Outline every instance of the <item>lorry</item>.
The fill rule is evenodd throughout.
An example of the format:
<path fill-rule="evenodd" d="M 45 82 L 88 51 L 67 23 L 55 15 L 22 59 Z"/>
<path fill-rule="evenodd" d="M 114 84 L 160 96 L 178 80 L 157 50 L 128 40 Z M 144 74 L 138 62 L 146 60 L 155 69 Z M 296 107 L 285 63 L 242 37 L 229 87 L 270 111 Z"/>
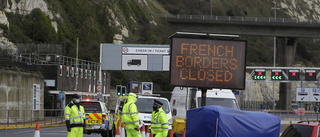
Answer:
<path fill-rule="evenodd" d="M 173 115 L 174 116 L 173 123 L 173 127 L 172 129 L 174 133 L 174 136 L 181 136 L 183 131 L 185 128 L 185 124 L 186 112 L 190 109 L 197 108 L 201 107 L 201 90 L 197 88 L 187 87 L 175 87 L 172 92 L 171 103 Z M 209 89 L 207 90 L 206 99 L 206 106 L 213 105 L 217 105 L 226 107 L 234 109 L 239 109 L 239 106 L 235 96 L 232 91 L 233 90 L 227 89 Z"/>
<path fill-rule="evenodd" d="M 135 104 L 136 104 L 138 111 L 140 123 L 140 127 L 141 126 L 144 124 L 146 126 L 150 126 L 151 124 L 151 116 L 153 109 L 153 104 L 154 100 L 158 100 L 163 103 L 162 109 L 163 109 L 167 116 L 169 125 L 169 132 L 172 128 L 172 114 L 171 110 L 172 110 L 169 102 L 168 99 L 161 97 L 157 94 L 137 94 L 137 100 Z M 118 121 L 119 121 L 121 117 L 121 113 L 123 106 L 127 101 L 128 96 L 122 96 L 118 98 L 115 110 L 115 114 L 116 113 L 114 122 L 115 126 L 115 130 L 116 130 Z"/>

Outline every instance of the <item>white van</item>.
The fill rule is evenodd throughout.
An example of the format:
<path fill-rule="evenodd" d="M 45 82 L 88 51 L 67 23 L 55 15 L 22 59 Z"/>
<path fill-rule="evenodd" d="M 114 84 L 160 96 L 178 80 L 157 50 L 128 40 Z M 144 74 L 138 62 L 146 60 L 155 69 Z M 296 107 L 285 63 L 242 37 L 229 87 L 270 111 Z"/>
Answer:
<path fill-rule="evenodd" d="M 202 107 L 201 106 L 201 90 L 197 88 L 183 87 L 175 87 L 172 93 L 171 102 L 170 101 L 173 111 L 173 113 L 174 117 L 179 118 L 185 118 L 187 110 L 194 108 Z M 206 99 L 206 106 L 211 105 L 218 105 L 235 109 L 239 109 L 238 103 L 235 96 L 232 91 L 233 90 L 227 89 L 209 89 L 207 90 Z"/>

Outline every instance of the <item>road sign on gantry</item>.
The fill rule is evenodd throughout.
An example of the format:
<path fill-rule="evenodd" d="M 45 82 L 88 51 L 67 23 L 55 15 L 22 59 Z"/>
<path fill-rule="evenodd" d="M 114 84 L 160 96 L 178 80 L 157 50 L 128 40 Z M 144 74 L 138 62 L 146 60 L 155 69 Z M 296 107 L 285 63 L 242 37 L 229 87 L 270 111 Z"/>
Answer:
<path fill-rule="evenodd" d="M 246 58 L 246 41 L 224 40 L 208 39 L 198 38 L 200 37 L 192 38 L 184 38 L 176 36 L 172 36 L 171 39 L 171 46 L 170 73 L 170 85 L 180 86 L 197 87 L 217 88 L 240 89 L 245 89 L 245 72 L 246 68 L 245 64 Z"/>
<path fill-rule="evenodd" d="M 305 73 L 305 80 L 308 81 L 316 81 L 316 77 L 317 73 L 316 75 L 316 70 L 306 70 Z"/>
<path fill-rule="evenodd" d="M 288 70 L 289 72 L 288 79 L 291 80 L 300 80 L 300 70 Z"/>
<path fill-rule="evenodd" d="M 309 90 L 309 94 L 310 102 L 319 102 L 320 100 L 320 91 L 316 88 L 310 88 Z"/>
<path fill-rule="evenodd" d="M 282 70 L 272 70 L 271 75 L 271 80 L 282 80 L 283 78 L 282 74 Z"/>
<path fill-rule="evenodd" d="M 255 80 L 266 80 L 266 78 L 265 69 L 256 69 L 254 73 L 253 78 Z"/>
<path fill-rule="evenodd" d="M 296 88 L 296 101 L 299 102 L 309 102 L 310 101 L 309 94 L 309 89 L 307 88 Z"/>

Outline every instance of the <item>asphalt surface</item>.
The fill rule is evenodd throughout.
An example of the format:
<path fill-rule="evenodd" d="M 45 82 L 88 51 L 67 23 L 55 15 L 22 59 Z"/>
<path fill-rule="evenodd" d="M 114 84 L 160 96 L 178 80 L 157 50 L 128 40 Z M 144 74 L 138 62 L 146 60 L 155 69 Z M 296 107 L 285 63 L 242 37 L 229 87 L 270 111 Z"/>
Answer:
<path fill-rule="evenodd" d="M 3 137 L 33 137 L 35 133 L 35 129 L 33 128 L 24 128 L 22 129 L 6 129 L 0 130 L 0 136 Z M 65 126 L 61 126 L 59 127 L 47 127 L 41 128 L 40 126 L 40 137 L 66 137 L 67 135 L 67 131 Z M 89 135 L 85 135 L 82 137 L 101 137 L 101 135 L 99 134 L 93 134 Z"/>

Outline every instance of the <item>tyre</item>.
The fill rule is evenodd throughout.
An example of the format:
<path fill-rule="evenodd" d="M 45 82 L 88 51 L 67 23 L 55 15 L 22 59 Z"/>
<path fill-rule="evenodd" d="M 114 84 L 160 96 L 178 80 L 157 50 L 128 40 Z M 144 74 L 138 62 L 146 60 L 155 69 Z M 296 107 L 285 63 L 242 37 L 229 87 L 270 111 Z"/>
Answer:
<path fill-rule="evenodd" d="M 114 129 L 107 131 L 109 132 L 109 136 L 107 137 L 114 137 L 115 135 L 115 130 Z"/>
<path fill-rule="evenodd" d="M 109 137 L 109 132 L 107 131 L 103 132 L 101 134 L 102 137 Z"/>

